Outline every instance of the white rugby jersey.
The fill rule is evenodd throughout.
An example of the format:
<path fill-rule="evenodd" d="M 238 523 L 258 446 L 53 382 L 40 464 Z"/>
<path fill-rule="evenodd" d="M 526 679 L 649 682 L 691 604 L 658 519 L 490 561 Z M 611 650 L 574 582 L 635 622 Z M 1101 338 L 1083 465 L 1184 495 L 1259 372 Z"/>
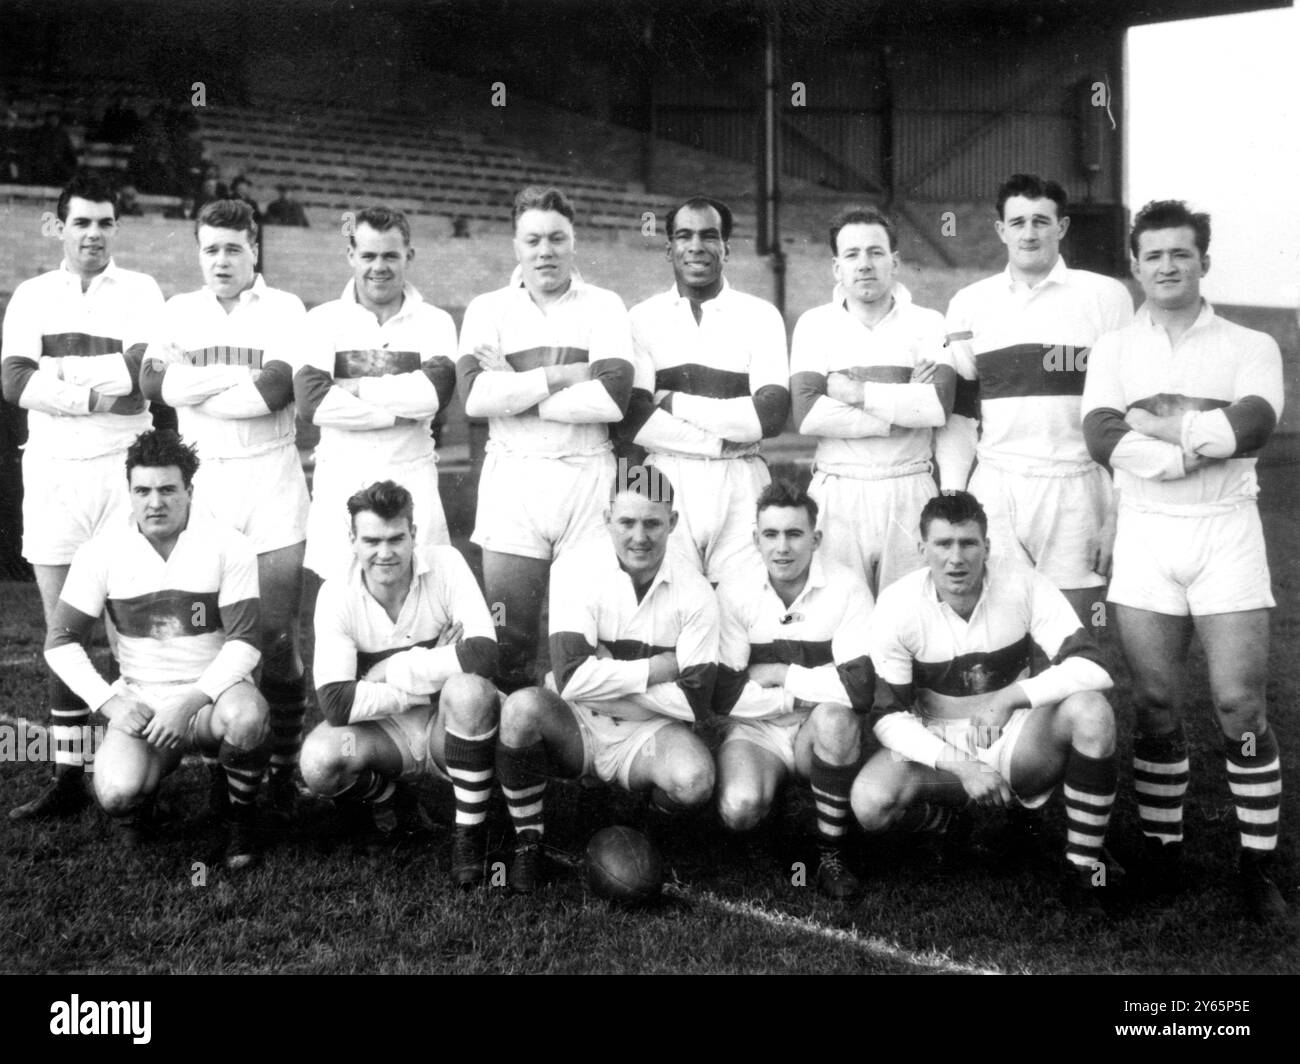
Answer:
<path fill-rule="evenodd" d="M 871 657 L 877 675 L 889 684 L 897 705 L 918 709 L 920 719 L 905 709 L 884 715 L 874 728 L 882 744 L 933 768 L 945 744 L 922 727 L 921 720 L 966 720 L 982 705 L 988 695 L 1018 682 L 1033 707 L 1054 703 L 1080 691 L 1108 689 L 1113 684 L 1097 649 L 1062 593 L 1047 579 L 1020 562 L 989 563 L 982 592 L 969 620 L 964 620 L 940 598 L 928 567 L 905 575 L 881 591 L 871 618 Z M 1029 674 L 1033 644 L 1040 648 L 1051 665 L 1036 677 Z"/>
<path fill-rule="evenodd" d="M 657 714 L 688 721 L 707 715 L 712 699 L 718 656 L 718 606 L 711 585 L 690 564 L 669 551 L 639 603 L 630 577 L 619 565 L 612 542 L 603 537 L 591 539 L 587 548 L 562 555 L 550 569 L 549 642 L 554 687 L 565 700 L 584 702 L 591 709 L 627 719 L 648 719 Z M 647 687 L 650 656 L 666 651 L 676 652 L 679 674 L 676 680 Z"/>
<path fill-rule="evenodd" d="M 455 384 L 456 331 L 449 313 L 425 301 L 413 285 L 405 284 L 402 308 L 383 324 L 356 299 L 354 280 L 347 283 L 340 299 L 316 306 L 308 313 L 304 359 L 293 380 L 299 416 L 320 427 L 320 439 L 315 452 L 317 463 L 361 468 L 434 459 L 435 449 L 430 429 L 433 417 L 452 400 Z M 336 385 L 336 381 L 359 379 L 359 394 L 354 396 Z"/>
<path fill-rule="evenodd" d="M 633 381 L 632 345 L 627 311 L 616 293 L 586 283 L 574 272 L 568 292 L 544 310 L 532 300 L 518 272 L 505 288 L 476 296 L 467 307 L 462 326 L 457 367 L 460 389 L 467 417 L 489 419 L 489 449 L 533 457 L 559 457 L 593 454 L 610 449 L 609 426 L 623 420 Z M 544 366 L 589 363 L 591 378 L 549 395 Z M 483 371 L 472 352 L 483 345 L 504 355 L 514 371 Z"/>
<path fill-rule="evenodd" d="M 1128 324 L 1134 316 L 1131 297 L 1121 282 L 1089 271 L 1069 269 L 1060 258 L 1046 277 L 1032 289 L 1013 280 L 1010 269 L 960 290 L 951 301 L 945 325 L 959 378 L 955 412 L 938 440 L 938 455 L 944 488 L 964 488 L 974 452 L 982 462 L 1016 471 L 1064 466 L 1086 467 L 1091 463 L 1081 429 L 1080 407 L 1089 350 L 1099 336 Z M 976 417 L 980 425 L 978 449 L 974 442 Z"/>
<path fill-rule="evenodd" d="M 1083 399 L 1084 430 L 1093 458 L 1113 470 L 1122 505 L 1170 514 L 1198 514 L 1233 508 L 1258 495 L 1254 453 L 1268 440 L 1283 410 L 1283 377 L 1280 350 L 1272 336 L 1226 321 L 1206 302 L 1193 326 L 1172 346 L 1164 328 L 1153 321 L 1145 304 L 1132 324 L 1099 340 L 1093 349 Z M 1182 415 L 1182 446 L 1131 431 L 1123 417 L 1134 406 L 1159 416 Z M 1184 452 L 1224 459 L 1186 475 L 1183 462 Z"/>
<path fill-rule="evenodd" d="M 701 319 L 696 323 L 689 300 L 675 286 L 638 304 L 630 311 L 635 375 L 624 431 L 636 443 L 653 452 L 711 458 L 757 455 L 761 439 L 776 436 L 784 429 L 789 411 L 789 371 L 784 322 L 775 307 L 764 300 L 735 290 L 725 280 L 717 297 L 700 303 Z"/>
<path fill-rule="evenodd" d="M 313 674 L 322 712 L 331 724 L 342 725 L 400 713 L 411 707 L 430 704 L 452 674 L 473 673 L 492 680 L 496 669 L 497 647 L 493 620 L 463 555 L 453 547 L 433 545 L 414 552 L 414 573 L 410 588 L 395 623 L 365 587 L 361 567 L 354 564 L 346 577 L 325 581 L 316 604 Z M 444 629 L 458 622 L 463 630 L 459 642 L 442 647 L 435 646 Z M 366 678 L 375 665 L 385 661 L 386 678 L 377 682 Z"/>
<path fill-rule="evenodd" d="M 41 457 L 87 459 L 125 451 L 137 435 L 153 426 L 146 407 L 129 414 L 89 413 L 90 390 L 112 397 L 139 396 L 140 360 L 164 298 L 156 281 L 146 274 L 118 268 L 112 260 L 82 293 L 80 277 L 63 266 L 20 283 L 7 306 L 3 326 L 3 361 L 0 370 L 4 399 L 29 410 L 27 452 Z"/>
<path fill-rule="evenodd" d="M 865 583 L 854 572 L 814 553 L 805 587 L 788 608 L 772 587 L 766 570 L 722 581 L 717 592 L 720 621 L 719 664 L 714 701 L 715 711 L 739 718 L 776 718 L 826 702 L 850 706 L 861 713 L 871 709 L 875 679 L 869 656 L 868 624 L 873 598 Z M 747 678 L 746 670 L 752 663 L 789 665 L 784 688 L 762 687 Z"/>
<path fill-rule="evenodd" d="M 298 296 L 268 286 L 259 273 L 228 314 L 210 288 L 172 296 L 163 309 L 140 370 L 141 387 L 146 397 L 176 407 L 179 431 L 188 443 L 197 445 L 200 458 L 249 458 L 294 445 L 293 375 L 301 360 L 298 349 L 302 344 L 306 310 Z M 183 351 L 183 361 L 170 361 L 169 344 Z"/>
<path fill-rule="evenodd" d="M 934 429 L 944 426 L 946 418 L 940 383 L 910 383 L 916 365 L 927 360 L 953 371 L 953 360 L 945 344 L 944 317 L 936 311 L 916 306 L 905 286 L 895 284 L 892 309 L 872 328 L 852 316 L 838 290 L 832 302 L 809 310 L 800 317 L 793 336 L 790 383 L 796 429 L 803 435 L 819 437 L 815 460 L 818 471 L 851 475 L 864 472 L 884 476 L 929 471 Z M 827 376 L 837 371 L 864 383 L 863 406 L 849 405 L 826 395 Z"/>
<path fill-rule="evenodd" d="M 59 600 L 93 621 L 106 609 L 118 633 L 118 658 L 123 678 L 143 683 L 193 683 L 213 701 L 229 687 L 248 678 L 260 660 L 257 556 L 251 543 L 240 533 L 193 515 L 167 559 L 162 559 L 129 515 L 78 548 Z M 51 628 L 45 656 L 52 670 L 92 709 L 100 708 L 114 693 L 96 670 L 72 631 Z"/>

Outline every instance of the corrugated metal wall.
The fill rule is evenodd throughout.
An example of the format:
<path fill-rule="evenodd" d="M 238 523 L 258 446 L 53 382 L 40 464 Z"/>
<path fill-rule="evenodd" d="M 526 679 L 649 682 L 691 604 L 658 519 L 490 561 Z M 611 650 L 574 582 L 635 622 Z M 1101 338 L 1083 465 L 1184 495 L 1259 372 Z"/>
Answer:
<path fill-rule="evenodd" d="M 1010 172 L 1027 169 L 1056 177 L 1075 198 L 1084 198 L 1089 186 L 1079 165 L 1080 86 L 1107 79 L 1114 94 L 1120 90 L 1119 36 L 1076 32 L 974 42 L 941 39 L 890 43 L 888 56 L 882 46 L 787 49 L 783 57 L 784 173 L 845 191 L 866 191 L 898 181 L 897 196 L 913 200 L 981 199 Z M 761 52 L 732 56 L 707 73 L 661 71 L 655 82 L 656 131 L 662 136 L 741 160 L 754 161 L 758 146 L 757 108 L 761 99 Z M 1120 183 L 1118 142 L 1121 132 L 1105 120 L 1091 146 L 1100 168 L 1093 182 L 1093 198 L 1116 199 Z M 804 85 L 805 107 L 790 106 L 792 87 L 797 81 Z M 1115 95 L 1110 109 L 1118 120 L 1119 100 Z M 892 166 L 887 154 L 892 140 Z"/>

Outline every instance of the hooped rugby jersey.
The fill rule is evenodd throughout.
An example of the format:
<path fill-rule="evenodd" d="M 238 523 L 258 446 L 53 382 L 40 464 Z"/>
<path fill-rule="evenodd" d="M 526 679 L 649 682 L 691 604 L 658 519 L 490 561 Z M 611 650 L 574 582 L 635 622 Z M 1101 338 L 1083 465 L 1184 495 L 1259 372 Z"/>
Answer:
<path fill-rule="evenodd" d="M 228 314 L 208 287 L 174 296 L 164 308 L 141 367 L 141 387 L 146 397 L 176 407 L 179 431 L 188 443 L 196 444 L 201 458 L 248 458 L 294 444 L 293 374 L 299 364 L 306 311 L 298 296 L 268 286 L 259 273 Z M 181 357 L 172 362 L 171 350 L 178 348 Z"/>
<path fill-rule="evenodd" d="M 390 619 L 384 608 L 366 589 L 361 568 L 354 564 L 346 577 L 325 581 L 316 605 L 313 674 L 323 715 L 333 725 L 343 725 L 396 714 L 415 706 L 430 704 L 452 675 L 469 672 L 491 680 L 496 670 L 497 646 L 493 621 L 466 561 L 454 547 L 429 546 L 415 552 L 413 580 L 396 622 Z M 463 628 L 458 642 L 441 647 L 436 644 L 445 629 L 458 622 Z M 385 662 L 386 678 L 379 682 L 366 677 L 380 661 Z"/>
<path fill-rule="evenodd" d="M 1283 410 L 1283 373 L 1279 346 L 1270 335 L 1234 324 L 1217 315 L 1207 301 L 1192 327 L 1172 346 L 1164 328 L 1153 321 L 1147 307 L 1141 308 L 1132 324 L 1099 340 L 1093 351 L 1083 398 L 1084 432 L 1094 460 L 1113 470 L 1122 505 L 1168 513 L 1205 513 L 1232 508 L 1258 495 L 1254 453 L 1267 442 Z M 1123 418 L 1134 406 L 1159 416 L 1182 415 L 1182 446 L 1132 431 Z M 1184 451 L 1224 460 L 1185 474 Z"/>
<path fill-rule="evenodd" d="M 953 413 L 936 444 L 944 488 L 964 488 L 973 457 L 1015 470 L 1056 466 L 1087 466 L 1091 461 L 1082 435 L 1080 405 L 1091 347 L 1102 334 L 1127 325 L 1133 318 L 1132 298 L 1121 282 L 1089 271 L 1069 269 L 1060 258 L 1045 279 L 1031 288 L 1014 281 L 1009 268 L 960 290 L 952 299 L 946 321 L 948 339 L 959 378 Z M 976 448 L 976 418 L 980 439 Z"/>
<path fill-rule="evenodd" d="M 898 711 L 885 714 L 874 727 L 881 743 L 915 761 L 934 767 L 946 744 L 924 728 L 922 721 L 968 719 L 985 701 L 988 695 L 1018 682 L 1033 707 L 1052 704 L 1076 692 L 1107 689 L 1113 685 L 1099 651 L 1062 593 L 1046 579 L 1022 562 L 988 563 L 983 591 L 969 620 L 963 620 L 938 594 L 928 567 L 905 575 L 881 591 L 871 618 L 871 656 L 877 675 L 888 684 Z M 1031 656 L 1035 644 L 1051 664 L 1042 673 L 1030 676 Z"/>
<path fill-rule="evenodd" d="M 544 310 L 531 299 L 518 270 L 507 287 L 475 297 L 467 307 L 462 326 L 457 367 L 459 386 L 468 418 L 488 418 L 490 449 L 531 457 L 560 457 L 592 454 L 610 449 L 610 425 L 620 422 L 626 412 L 633 381 L 632 343 L 627 311 L 618 294 L 587 283 L 574 271 L 568 291 Z M 590 366 L 590 379 L 550 394 L 544 367 L 585 363 Z M 484 371 L 472 353 L 482 345 L 503 355 L 514 371 Z"/>
<path fill-rule="evenodd" d="M 124 451 L 152 422 L 142 400 L 134 413 L 89 413 L 90 389 L 109 397 L 139 396 L 140 362 L 164 297 L 156 281 L 146 274 L 119 268 L 112 260 L 83 293 L 79 276 L 63 266 L 20 283 L 9 303 L 3 322 L 3 359 L 0 369 L 4 399 L 29 410 L 27 453 L 52 458 L 87 459 Z"/>
<path fill-rule="evenodd" d="M 181 533 L 168 559 L 163 559 L 129 516 L 79 547 L 59 599 L 92 621 L 106 610 L 118 634 L 118 657 L 123 678 L 143 683 L 193 683 L 213 701 L 228 688 L 249 677 L 260 661 L 258 563 L 252 544 L 238 532 L 195 516 Z M 92 709 L 100 708 L 114 693 L 98 673 L 72 631 L 51 628 L 45 656 L 52 670 Z"/>
<path fill-rule="evenodd" d="M 739 718 L 775 718 L 822 703 L 838 703 L 864 713 L 872 707 L 875 679 L 869 655 L 868 624 L 873 597 L 863 580 L 848 569 L 814 553 L 805 587 L 788 608 L 772 587 L 766 570 L 724 580 L 717 589 L 720 620 L 719 666 L 714 699 L 715 712 Z M 747 677 L 746 671 L 751 664 L 789 665 L 784 687 L 761 687 Z"/>
<path fill-rule="evenodd" d="M 789 371 L 784 323 L 775 307 L 764 300 L 735 290 L 725 280 L 717 297 L 700 303 L 701 319 L 696 323 L 689 299 L 673 287 L 638 304 L 630 313 L 636 374 L 623 433 L 650 452 L 712 458 L 758 454 L 759 440 L 780 435 L 789 415 Z"/>
<path fill-rule="evenodd" d="M 944 341 L 944 317 L 936 311 L 916 306 L 905 286 L 895 284 L 893 308 L 872 328 L 850 315 L 839 291 L 831 302 L 803 313 L 793 335 L 790 382 L 796 428 L 802 435 L 820 437 L 815 459 L 817 470 L 834 473 L 837 468 L 867 469 L 882 476 L 928 470 L 932 452 L 933 429 L 943 427 L 952 404 L 955 375 L 952 357 Z M 827 395 L 827 376 L 839 371 L 864 384 L 863 405 L 849 405 Z M 911 383 L 912 370 L 924 360 L 943 368 L 935 383 Z"/>
<path fill-rule="evenodd" d="M 690 564 L 669 551 L 639 603 L 630 577 L 619 565 L 613 545 L 607 538 L 593 538 L 588 549 L 569 552 L 551 566 L 549 640 L 554 689 L 566 700 L 584 703 L 589 709 L 636 721 L 662 715 L 685 721 L 708 717 L 718 661 L 718 609 L 712 586 Z M 676 653 L 679 675 L 676 680 L 648 686 L 649 657 L 668 651 Z"/>
<path fill-rule="evenodd" d="M 307 343 L 303 363 L 294 377 L 294 391 L 300 417 L 320 427 L 320 440 L 315 451 L 318 464 L 357 466 L 399 464 L 434 458 L 434 444 L 430 431 L 432 418 L 452 400 L 455 384 L 456 331 L 450 314 L 425 301 L 413 285 L 405 284 L 402 308 L 383 324 L 356 299 L 354 280 L 347 282 L 340 299 L 314 307 L 307 315 Z M 358 380 L 358 394 L 354 396 L 335 383 L 344 380 Z"/>

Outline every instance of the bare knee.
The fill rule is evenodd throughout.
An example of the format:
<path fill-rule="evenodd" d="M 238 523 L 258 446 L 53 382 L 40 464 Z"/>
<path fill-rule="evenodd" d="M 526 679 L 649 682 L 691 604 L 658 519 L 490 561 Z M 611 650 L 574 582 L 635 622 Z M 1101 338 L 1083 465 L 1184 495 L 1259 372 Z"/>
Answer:
<path fill-rule="evenodd" d="M 766 814 L 770 804 L 757 788 L 746 784 L 732 783 L 723 785 L 719 790 L 718 807 L 720 816 L 724 824 L 729 830 L 737 832 L 746 832 L 755 828 Z"/>
<path fill-rule="evenodd" d="M 712 759 L 704 755 L 677 759 L 669 768 L 666 780 L 662 788 L 672 801 L 685 808 L 698 807 L 708 802 L 712 794 L 715 780 Z"/>
<path fill-rule="evenodd" d="M 1108 753 L 1114 750 L 1116 735 L 1114 713 L 1107 699 L 1098 692 L 1085 692 L 1072 697 L 1067 703 L 1068 707 L 1072 744 L 1077 748 L 1086 752 Z"/>
<path fill-rule="evenodd" d="M 516 747 L 528 745 L 541 739 L 543 721 L 555 704 L 544 689 L 530 686 L 514 692 L 507 697 L 501 710 L 500 739 L 504 744 Z"/>
<path fill-rule="evenodd" d="M 851 761 L 858 752 L 860 744 L 860 728 L 857 717 L 848 706 L 831 703 L 822 703 L 815 707 L 810 718 L 813 731 L 814 747 L 819 750 L 834 763 L 841 764 Z"/>
<path fill-rule="evenodd" d="M 221 738 L 231 746 L 241 750 L 252 750 L 262 745 L 269 735 L 269 708 L 262 696 L 250 687 L 236 696 L 222 696 L 219 714 L 221 722 Z"/>
<path fill-rule="evenodd" d="M 448 679 L 439 696 L 439 709 L 444 713 L 447 725 L 454 728 L 458 733 L 474 736 L 489 732 L 497 724 L 498 693 L 491 683 L 477 674 L 454 674 Z"/>
<path fill-rule="evenodd" d="M 1238 739 L 1247 733 L 1258 734 L 1266 728 L 1266 701 L 1263 691 L 1239 686 L 1220 693 L 1216 698 L 1216 709 L 1224 734 L 1233 739 Z"/>
<path fill-rule="evenodd" d="M 303 780 L 311 791 L 320 794 L 336 794 L 344 779 L 354 771 L 358 760 L 356 735 L 349 729 L 336 727 L 322 721 L 306 738 L 301 749 L 299 763 Z"/>
<path fill-rule="evenodd" d="M 98 771 L 93 774 L 95 798 L 105 813 L 112 817 L 120 817 L 128 815 L 140 806 L 147 796 L 143 780 L 129 780 L 120 775 L 105 771 Z"/>
<path fill-rule="evenodd" d="M 884 831 L 891 827 L 906 806 L 903 795 L 898 788 L 887 785 L 884 781 L 861 773 L 854 782 L 851 792 L 851 806 L 854 816 L 865 831 L 871 833 Z"/>

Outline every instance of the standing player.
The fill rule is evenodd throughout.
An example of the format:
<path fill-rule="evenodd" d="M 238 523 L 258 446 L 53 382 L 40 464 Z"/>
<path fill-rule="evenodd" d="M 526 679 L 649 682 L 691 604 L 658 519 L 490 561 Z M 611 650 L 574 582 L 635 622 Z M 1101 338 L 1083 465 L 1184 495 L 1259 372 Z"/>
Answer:
<path fill-rule="evenodd" d="M 870 759 L 852 786 L 852 809 L 865 830 L 943 831 L 955 805 L 1042 807 L 1057 784 L 1065 781 L 1067 899 L 1096 912 L 1105 877 L 1102 849 L 1116 790 L 1115 727 L 1111 706 L 1100 692 L 1113 686 L 1098 651 L 1060 592 L 1043 575 L 1016 561 L 989 561 L 988 522 L 978 501 L 963 491 L 932 498 L 921 512 L 921 549 L 926 565 L 883 590 L 871 619 L 871 656 L 877 673 L 888 685 L 894 706 L 874 727 L 884 748 Z M 1046 655 L 1050 667 L 1034 677 L 1028 674 L 1034 645 Z"/>
<path fill-rule="evenodd" d="M 691 730 L 690 722 L 710 720 L 718 647 L 718 608 L 708 581 L 667 547 L 676 520 L 672 485 L 656 466 L 622 468 L 613 480 L 606 518 L 608 536 L 560 559 L 550 573 L 550 652 L 554 671 L 546 687 L 525 688 L 508 696 L 502 709 L 498 772 L 516 834 L 516 852 L 507 880 L 514 892 L 531 893 L 540 879 L 547 777 L 595 777 L 633 792 L 651 792 L 651 804 L 664 813 L 703 806 L 712 795 L 715 773 L 709 749 Z"/>
<path fill-rule="evenodd" d="M 960 378 L 954 412 L 935 447 L 944 489 L 965 489 L 974 455 L 980 460 L 969 487 L 987 508 L 994 556 L 1026 560 L 1064 592 L 1084 624 L 1094 623 L 1094 604 L 1109 575 L 1114 532 L 1113 500 L 1109 476 L 1090 459 L 1081 428 L 1080 407 L 1089 348 L 1099 336 L 1132 321 L 1132 300 L 1120 281 L 1067 267 L 1058 250 L 1069 224 L 1066 195 L 1058 183 L 1017 173 L 998 192 L 996 231 L 1009 252 L 1006 271 L 964 288 L 953 297 L 947 317 L 948 338 Z"/>
<path fill-rule="evenodd" d="M 141 841 L 153 825 L 154 799 L 162 778 L 176 768 L 188 741 L 221 765 L 228 788 L 220 807 L 230 825 L 225 864 L 233 872 L 251 866 L 258 858 L 253 832 L 256 793 L 267 763 L 268 708 L 250 678 L 259 661 L 257 560 L 245 537 L 192 511 L 194 475 L 199 463 L 194 449 L 169 430 L 141 434 L 125 456 L 132 515 L 113 522 L 79 549 L 57 605 L 46 644 L 46 662 L 87 705 L 109 717 L 108 733 L 97 753 L 94 791 L 103 809 L 125 827 L 129 843 Z M 84 650 L 84 637 L 106 608 L 117 629 L 122 677 L 110 686 L 98 673 Z"/>
<path fill-rule="evenodd" d="M 1240 884 L 1251 913 L 1265 920 L 1284 917 L 1288 908 L 1272 878 L 1281 800 L 1281 772 L 1277 738 L 1265 711 L 1271 587 L 1257 497 L 1254 453 L 1267 442 L 1284 406 L 1282 366 L 1278 345 L 1270 336 L 1226 321 L 1200 296 L 1201 279 L 1209 268 L 1210 218 L 1175 200 L 1147 203 L 1136 219 L 1130 238 L 1133 271 L 1147 297 L 1133 324 L 1101 340 L 1093 351 L 1083 403 L 1085 430 L 1092 456 L 1114 470 L 1120 508 L 1111 596 L 1124 652 L 1133 672 L 1137 730 L 1133 758 L 1141 824 L 1150 854 L 1146 885 L 1158 894 L 1180 888 L 1184 801 L 1189 775 L 1188 749 L 1181 720 L 1183 681 L 1192 629 L 1199 634 L 1208 662 L 1211 697 L 1217 710 L 1240 836 Z"/>
<path fill-rule="evenodd" d="M 204 465 L 196 477 L 198 513 L 245 535 L 258 553 L 262 661 L 259 688 L 271 708 L 273 735 L 270 786 L 271 805 L 282 817 L 292 814 L 295 795 L 293 773 L 301 740 L 304 709 L 303 666 L 297 646 L 308 494 L 295 442 L 293 380 L 306 311 L 297 296 L 268 286 L 255 269 L 259 233 L 249 204 L 236 200 L 216 200 L 203 206 L 194 224 L 205 287 L 168 300 L 141 367 L 141 387 L 146 397 L 176 407 L 182 433 L 198 450 Z M 225 790 L 221 766 L 208 759 L 214 795 Z"/>
<path fill-rule="evenodd" d="M 491 617 L 466 562 L 452 546 L 434 545 L 417 549 L 412 493 L 392 482 L 383 480 L 355 494 L 347 501 L 356 566 L 346 575 L 326 581 L 316 604 L 313 676 L 325 720 L 307 737 L 302 760 L 304 780 L 315 793 L 330 796 L 364 822 L 363 832 L 373 843 L 391 819 L 403 830 L 421 822 L 415 794 L 403 782 L 430 770 L 454 786 L 456 827 L 451 872 L 457 886 L 469 887 L 483 879 L 486 807 L 493 781 L 498 695 L 490 680 L 496 667 L 497 650 Z"/>
<path fill-rule="evenodd" d="M 77 175 L 62 192 L 57 203 L 58 232 L 64 249 L 61 267 L 19 284 L 9 304 L 3 324 L 3 360 L 0 375 L 5 400 L 28 410 L 28 438 L 23 457 L 23 556 L 33 565 L 48 629 L 76 548 L 128 510 L 120 472 L 122 456 L 136 436 L 151 426 L 137 379 L 148 328 L 164 300 L 152 277 L 116 266 L 110 252 L 118 231 L 116 194 L 95 175 Z M 9 811 L 13 819 L 64 815 L 81 809 L 88 800 L 83 778 L 89 708 L 54 674 L 48 684 L 50 721 L 55 750 L 54 781 L 36 797 Z"/>
<path fill-rule="evenodd" d="M 836 288 L 830 303 L 805 312 L 795 327 L 790 378 L 797 431 L 819 438 L 810 492 L 820 505 L 826 555 L 861 575 L 875 592 L 918 565 L 914 536 L 921 509 L 936 492 L 932 470 L 933 430 L 944 425 L 953 408 L 956 374 L 944 342 L 944 324 L 941 314 L 913 305 L 909 291 L 894 279 L 899 262 L 894 225 L 886 216 L 871 208 L 847 210 L 829 228 Z"/>
<path fill-rule="evenodd" d="M 867 624 L 872 597 L 859 576 L 818 552 L 823 534 L 816 530 L 818 506 L 809 494 L 780 481 L 770 484 L 757 499 L 755 540 L 766 571 L 734 575 L 719 586 L 720 646 L 714 709 L 732 719 L 718 754 L 718 805 L 724 825 L 735 831 L 751 831 L 768 812 L 780 783 L 791 775 L 810 781 L 816 803 L 819 858 L 817 884 L 823 894 L 847 900 L 859 892 L 861 883 L 845 865 L 841 851 L 850 820 L 850 791 L 860 764 L 861 738 L 857 715 L 871 709 L 875 677 L 869 657 Z"/>
<path fill-rule="evenodd" d="M 507 287 L 476 297 L 467 308 L 462 327 L 458 371 L 466 416 L 489 419 L 489 441 L 478 490 L 478 506 L 473 541 L 482 548 L 485 591 L 497 622 L 501 655 L 500 684 L 506 692 L 537 682 L 533 670 L 539 634 L 541 604 L 550 562 L 580 539 L 599 534 L 606 487 L 615 470 L 609 427 L 624 418 L 632 383 L 631 339 L 626 311 L 618 295 L 584 282 L 574 267 L 574 209 L 560 190 L 531 186 L 519 192 L 513 208 L 514 248 L 519 265 Z"/>
<path fill-rule="evenodd" d="M 758 495 L 771 479 L 759 451 L 759 441 L 780 434 L 789 415 L 788 364 L 784 324 L 778 311 L 768 302 L 732 289 L 723 276 L 732 224 L 731 210 L 719 200 L 694 196 L 667 215 L 667 255 L 675 276 L 674 287 L 639 304 L 630 311 L 636 372 L 624 433 L 648 451 L 648 462 L 662 468 L 676 487 L 680 517 L 672 541 L 715 585 L 730 572 L 759 569 L 753 546 L 753 508 Z"/>
<path fill-rule="evenodd" d="M 420 545 L 450 542 L 438 488 L 437 459 L 430 429 L 433 417 L 451 401 L 455 385 L 455 324 L 448 313 L 426 302 L 405 276 L 415 256 L 409 223 L 401 212 L 380 206 L 358 211 L 351 225 L 347 257 L 354 274 L 339 299 L 316 307 L 308 314 L 306 361 L 293 380 L 298 409 L 303 419 L 320 426 L 308 524 L 306 566 L 318 576 L 306 599 L 312 601 L 320 579 L 342 574 L 351 560 L 345 503 L 355 492 L 379 480 L 392 479 L 412 493 Z"/>

